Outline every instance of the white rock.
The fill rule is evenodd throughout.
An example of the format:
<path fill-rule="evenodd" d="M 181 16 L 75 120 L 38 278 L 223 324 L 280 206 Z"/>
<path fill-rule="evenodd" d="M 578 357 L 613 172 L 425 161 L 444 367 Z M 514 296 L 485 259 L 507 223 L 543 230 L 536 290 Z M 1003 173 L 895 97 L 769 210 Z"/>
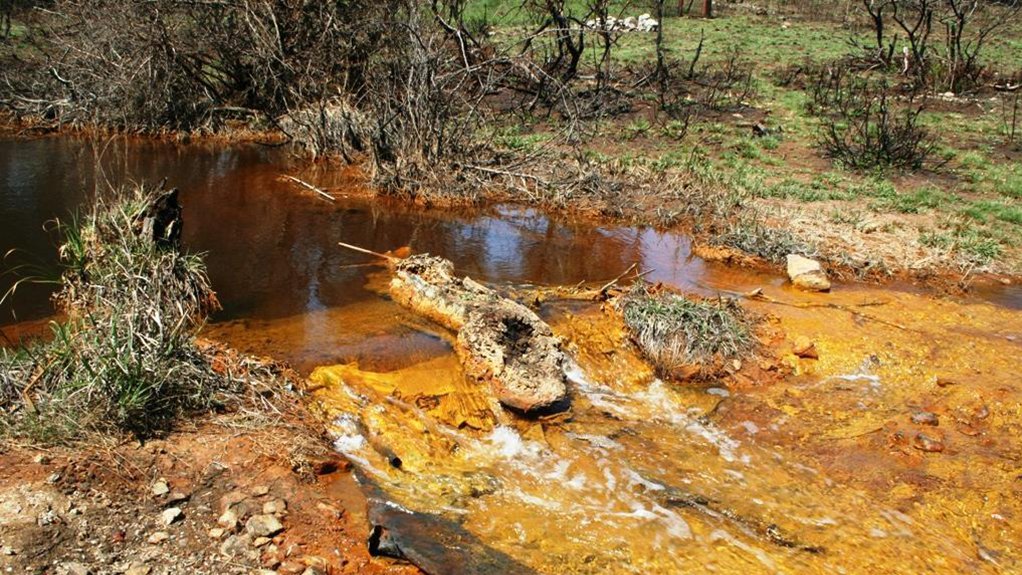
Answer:
<path fill-rule="evenodd" d="M 151 488 L 153 495 L 158 496 L 163 496 L 169 493 L 170 489 L 169 485 L 167 481 L 163 479 L 160 479 L 154 482 Z"/>
<path fill-rule="evenodd" d="M 222 527 L 228 530 L 236 530 L 240 521 L 237 511 L 233 508 L 229 508 L 217 519 L 217 523 Z"/>
<path fill-rule="evenodd" d="M 165 525 L 170 525 L 177 521 L 182 517 L 183 513 L 181 509 L 177 507 L 172 507 L 163 511 L 161 515 L 162 520 Z"/>
<path fill-rule="evenodd" d="M 787 271 L 789 278 L 794 286 L 800 289 L 811 291 L 826 291 L 830 289 L 831 285 L 819 262 L 799 255 L 789 254 L 787 257 Z"/>
<path fill-rule="evenodd" d="M 275 499 L 264 503 L 262 510 L 263 513 L 269 515 L 280 515 L 286 512 L 287 508 L 286 501 L 279 499 Z"/>

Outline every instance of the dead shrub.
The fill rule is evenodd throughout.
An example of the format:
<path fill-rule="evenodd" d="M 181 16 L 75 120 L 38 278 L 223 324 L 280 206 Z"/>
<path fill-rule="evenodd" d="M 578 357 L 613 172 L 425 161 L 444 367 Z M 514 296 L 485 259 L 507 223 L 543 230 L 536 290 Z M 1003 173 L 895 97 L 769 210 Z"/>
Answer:
<path fill-rule="evenodd" d="M 830 68 L 827 72 L 819 74 L 810 87 L 809 110 L 820 117 L 819 140 L 822 148 L 829 156 L 854 169 L 868 170 L 889 168 L 915 170 L 921 169 L 932 156 L 936 148 L 935 140 L 928 130 L 921 125 L 920 119 L 927 101 L 913 91 L 899 97 L 885 81 L 847 76 L 837 68 Z"/>

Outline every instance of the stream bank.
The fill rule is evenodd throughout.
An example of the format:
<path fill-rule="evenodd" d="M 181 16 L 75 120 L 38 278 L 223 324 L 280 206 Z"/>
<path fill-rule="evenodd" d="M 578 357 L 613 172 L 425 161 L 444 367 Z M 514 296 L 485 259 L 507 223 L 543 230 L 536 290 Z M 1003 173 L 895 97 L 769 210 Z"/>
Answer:
<path fill-rule="evenodd" d="M 1017 442 L 1022 396 L 1015 380 L 1022 321 L 1007 288 L 1004 299 L 942 298 L 912 286 L 836 283 L 831 294 L 795 292 L 780 275 L 698 258 L 688 237 L 647 228 L 608 226 L 509 205 L 464 214 L 350 197 L 327 203 L 278 179 L 285 170 L 263 151 L 190 148 L 177 154 L 131 152 L 104 170 L 111 180 L 175 173 L 182 179 L 186 245 L 207 253 L 211 279 L 226 308 L 204 333 L 248 352 L 287 360 L 306 375 L 323 366 L 316 396 L 337 448 L 353 461 L 367 499 L 392 511 L 373 520 L 415 560 L 450 569 L 466 565 L 464 556 L 446 554 L 437 541 L 460 541 L 479 550 L 480 569 L 513 564 L 524 572 L 581 573 L 789 572 L 814 573 L 883 571 L 1010 572 L 1019 566 L 1019 457 Z M 708 297 L 736 297 L 759 288 L 770 300 L 738 299 L 774 329 L 762 339 L 763 359 L 745 362 L 717 380 L 687 386 L 660 379 L 638 355 L 618 321 L 596 302 L 523 298 L 554 330 L 578 365 L 568 383 L 573 409 L 555 418 L 495 421 L 484 416 L 476 388 L 467 385 L 447 333 L 403 310 L 385 294 L 389 274 L 371 261 L 335 246 L 345 240 L 382 252 L 403 247 L 452 259 L 456 272 L 508 293 L 530 294 L 536 287 L 602 283 L 632 266 L 653 270 L 648 279 Z M 74 188 L 80 173 L 39 169 L 24 177 L 50 177 L 56 192 Z M 232 465 L 246 473 L 258 459 L 242 450 Z M 801 337 L 811 341 L 816 358 L 795 353 Z M 352 557 L 364 557 L 363 535 L 353 535 Z M 78 150 L 68 160 L 72 168 L 93 161 Z M 233 450 L 234 435 L 222 439 L 223 450 Z M 23 186 L 25 201 L 42 199 Z M 353 522 L 367 530 L 368 515 Z"/>

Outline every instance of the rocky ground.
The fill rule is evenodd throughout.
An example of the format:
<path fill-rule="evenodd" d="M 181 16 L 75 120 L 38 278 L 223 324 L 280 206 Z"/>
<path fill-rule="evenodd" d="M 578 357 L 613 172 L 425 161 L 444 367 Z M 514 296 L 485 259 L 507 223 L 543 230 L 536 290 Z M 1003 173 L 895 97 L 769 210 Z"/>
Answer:
<path fill-rule="evenodd" d="M 367 548 L 366 503 L 346 464 L 298 424 L 253 424 L 234 415 L 219 417 L 153 441 L 83 449 L 62 448 L 45 451 L 17 446 L 0 447 L 0 572 L 79 575 L 124 574 L 133 575 L 258 573 L 262 574 L 419 573 L 414 567 L 391 560 L 370 558 Z"/>

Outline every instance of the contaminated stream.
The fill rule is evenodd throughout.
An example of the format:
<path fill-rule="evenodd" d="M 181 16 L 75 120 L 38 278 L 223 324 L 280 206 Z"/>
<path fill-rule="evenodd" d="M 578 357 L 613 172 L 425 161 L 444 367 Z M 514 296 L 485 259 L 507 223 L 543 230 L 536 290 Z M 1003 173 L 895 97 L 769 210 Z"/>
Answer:
<path fill-rule="evenodd" d="M 693 257 L 688 237 L 646 228 L 603 225 L 509 205 L 463 212 L 360 199 L 348 172 L 333 167 L 298 168 L 279 150 L 254 146 L 210 147 L 133 141 L 44 138 L 0 141 L 0 247 L 42 271 L 53 268 L 53 239 L 42 226 L 109 185 L 163 178 L 183 191 L 185 243 L 205 257 L 224 308 L 203 334 L 249 352 L 285 360 L 313 379 L 313 400 L 339 450 L 351 460 L 370 499 L 381 552 L 401 552 L 431 573 L 1013 573 L 1022 569 L 1018 548 L 1022 542 L 1022 397 L 1018 376 L 1022 351 L 1022 316 L 1016 287 L 989 287 L 980 297 L 947 298 L 906 286 L 837 285 L 829 295 L 793 291 L 779 274 L 754 273 Z M 774 301 L 740 300 L 763 321 L 760 356 L 733 365 L 723 378 L 697 383 L 663 381 L 640 359 L 617 318 L 605 303 L 528 297 L 571 352 L 569 412 L 540 419 L 494 410 L 486 391 L 467 384 L 451 345 L 453 335 L 400 308 L 385 295 L 388 272 L 370 257 L 337 247 L 338 240 L 381 252 L 403 247 L 451 259 L 457 271 L 520 298 L 542 286 L 600 285 L 635 264 L 653 280 L 705 297 L 731 297 L 759 289 Z M 32 332 L 50 313 L 45 286 L 23 286 L 4 313 L 4 338 Z M 333 203 L 280 178 L 287 173 L 315 183 L 338 196 Z M 819 359 L 795 357 L 790 343 L 801 335 L 816 343 Z"/>

